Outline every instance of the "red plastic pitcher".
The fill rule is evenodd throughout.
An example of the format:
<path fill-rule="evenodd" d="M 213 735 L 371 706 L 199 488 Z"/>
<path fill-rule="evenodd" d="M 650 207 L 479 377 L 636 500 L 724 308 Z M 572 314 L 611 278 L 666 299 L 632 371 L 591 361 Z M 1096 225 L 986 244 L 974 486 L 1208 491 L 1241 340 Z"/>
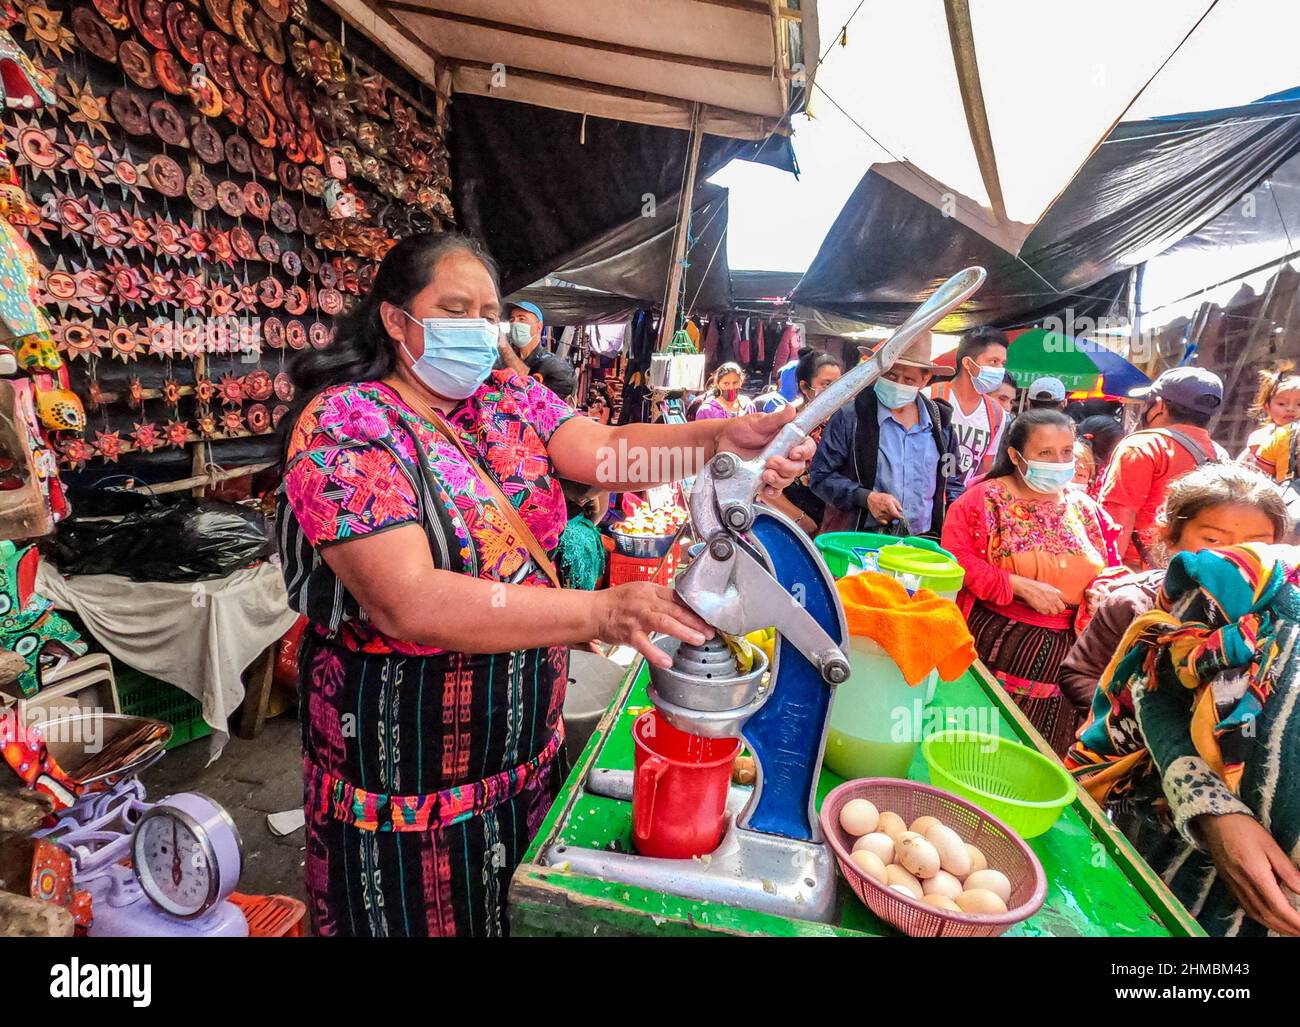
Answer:
<path fill-rule="evenodd" d="M 720 844 L 726 828 L 726 806 L 733 763 L 741 745 L 738 738 L 711 739 L 687 733 L 672 726 L 653 709 L 640 715 L 633 724 L 635 751 L 635 772 L 633 786 L 633 835 L 638 853 L 651 857 L 690 858 L 712 852 Z"/>

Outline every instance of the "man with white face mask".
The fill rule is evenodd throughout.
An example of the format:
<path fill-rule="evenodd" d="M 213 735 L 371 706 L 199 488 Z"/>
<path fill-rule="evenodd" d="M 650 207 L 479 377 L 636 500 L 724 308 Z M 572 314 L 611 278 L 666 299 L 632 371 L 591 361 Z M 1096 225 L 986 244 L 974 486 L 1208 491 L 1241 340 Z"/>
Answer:
<path fill-rule="evenodd" d="M 576 375 L 572 366 L 566 361 L 547 350 L 540 342 L 544 320 L 542 312 L 534 303 L 522 302 L 507 304 L 506 313 L 508 319 L 504 327 L 506 332 L 502 347 L 502 362 L 523 376 L 536 378 L 564 400 L 571 401 L 576 389 Z"/>
<path fill-rule="evenodd" d="M 975 478 L 988 472 L 997 453 L 1007 416 L 994 396 L 1006 380 L 1005 370 L 1009 342 L 1001 330 L 990 327 L 980 327 L 967 332 L 962 338 L 956 353 L 956 374 L 952 381 L 935 385 L 929 392 L 933 398 L 946 401 L 952 406 L 952 426 L 958 442 L 960 461 L 958 494 Z"/>
<path fill-rule="evenodd" d="M 932 339 L 928 332 L 914 340 L 885 375 L 829 419 L 809 471 L 812 491 L 829 505 L 822 530 L 860 530 L 894 534 L 939 535 L 950 491 L 957 468 L 956 440 L 950 427 L 951 407 L 922 395 L 921 390 L 931 383 L 936 367 L 930 358 Z"/>

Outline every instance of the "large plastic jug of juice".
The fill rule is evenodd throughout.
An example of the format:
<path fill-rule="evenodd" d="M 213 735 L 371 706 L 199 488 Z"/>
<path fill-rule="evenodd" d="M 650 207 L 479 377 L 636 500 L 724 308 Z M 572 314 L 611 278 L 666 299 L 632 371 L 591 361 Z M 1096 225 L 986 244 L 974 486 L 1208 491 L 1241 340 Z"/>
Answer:
<path fill-rule="evenodd" d="M 851 675 L 848 680 L 836 687 L 830 716 L 824 762 L 829 769 L 844 778 L 877 777 L 906 778 L 916 749 L 922 739 L 922 730 L 929 678 L 914 687 L 909 686 L 891 657 L 877 643 L 866 637 L 850 636 Z"/>

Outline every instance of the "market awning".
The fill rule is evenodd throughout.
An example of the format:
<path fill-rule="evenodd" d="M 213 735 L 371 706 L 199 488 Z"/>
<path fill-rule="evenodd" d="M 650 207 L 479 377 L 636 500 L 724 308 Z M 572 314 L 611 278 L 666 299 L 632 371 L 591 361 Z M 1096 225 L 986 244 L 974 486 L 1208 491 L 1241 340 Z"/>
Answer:
<path fill-rule="evenodd" d="M 875 0 L 855 11 L 844 36 L 847 45 L 819 68 L 813 108 L 832 103 L 866 131 L 883 151 L 876 172 L 1010 252 L 1016 252 L 1041 217 L 1167 59 L 1213 6 L 1215 0 L 1169 0 L 1155 5 L 1119 0 L 1039 2 L 1032 0 Z"/>
<path fill-rule="evenodd" d="M 986 267 L 990 276 L 978 294 L 942 322 L 939 331 L 961 331 L 978 324 L 1027 325 L 1068 306 L 1076 325 L 1063 327 L 1072 334 L 1089 334 L 1085 322 L 1106 317 L 1123 294 L 1129 270 L 1204 225 L 1300 150 L 1300 100 L 1140 121 L 1119 124 L 1036 226 L 1017 257 L 878 172 L 870 170 L 842 210 L 793 296 L 797 303 L 886 324 L 896 324 L 949 275 L 973 263 Z"/>
<path fill-rule="evenodd" d="M 556 0 L 504 3 L 499 0 L 329 0 L 330 4 L 372 36 L 394 37 L 428 55 L 449 72 L 452 91 L 501 98 L 575 113 L 665 127 L 689 128 L 693 103 L 701 103 L 703 131 L 732 138 L 760 139 L 779 129 L 792 106 L 802 106 L 802 66 L 815 67 L 819 40 L 814 0 L 657 0 L 651 5 L 642 0 Z"/>

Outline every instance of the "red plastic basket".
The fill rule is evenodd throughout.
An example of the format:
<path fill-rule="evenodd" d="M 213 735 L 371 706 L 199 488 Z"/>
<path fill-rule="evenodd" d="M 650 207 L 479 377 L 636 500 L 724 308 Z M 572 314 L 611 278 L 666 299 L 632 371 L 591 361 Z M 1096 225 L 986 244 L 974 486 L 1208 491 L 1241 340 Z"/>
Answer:
<path fill-rule="evenodd" d="M 306 933 L 306 906 L 300 901 L 284 895 L 255 896 L 232 892 L 229 899 L 243 912 L 248 923 L 250 937 L 303 937 Z"/>
<path fill-rule="evenodd" d="M 1033 915 L 1041 908 L 1046 895 L 1046 879 L 1040 863 L 1028 845 L 1004 824 L 977 807 L 949 793 L 921 783 L 891 778 L 863 778 L 844 783 L 827 794 L 821 808 L 820 823 L 839 864 L 839 870 L 854 892 L 878 918 L 914 937 L 993 937 Z M 1003 872 L 1012 884 L 1008 912 L 1000 915 L 972 915 L 933 908 L 889 888 L 863 873 L 850 859 L 853 839 L 840 825 L 839 814 L 846 802 L 858 798 L 870 800 L 881 812 L 894 811 L 908 823 L 923 815 L 934 816 L 957 833 L 963 840 L 980 848 L 987 858 L 989 867 Z"/>
<path fill-rule="evenodd" d="M 677 566 L 677 553 L 675 548 L 666 558 L 638 558 L 615 552 L 610 558 L 609 580 L 611 587 L 633 581 L 651 581 L 666 585 L 671 583 Z"/>

